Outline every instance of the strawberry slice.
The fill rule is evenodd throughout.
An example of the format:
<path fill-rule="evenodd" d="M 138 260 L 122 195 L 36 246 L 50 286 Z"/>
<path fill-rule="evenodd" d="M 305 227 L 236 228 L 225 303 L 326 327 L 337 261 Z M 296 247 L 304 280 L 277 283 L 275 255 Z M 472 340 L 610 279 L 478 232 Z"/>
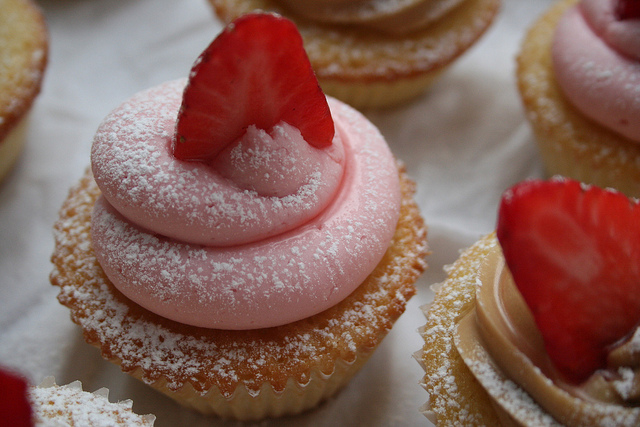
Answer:
<path fill-rule="evenodd" d="M 508 266 L 516 284 L 532 312 L 545 344 L 549 357 L 565 380 L 574 383 L 581 383 L 595 371 L 606 366 L 606 359 L 611 346 L 631 334 L 640 322 L 640 205 L 617 192 L 602 189 L 566 179 L 557 179 L 548 181 L 525 181 L 508 190 L 503 197 L 498 215 L 497 234 Z"/>
<path fill-rule="evenodd" d="M 23 427 L 33 426 L 31 405 L 27 395 L 28 384 L 23 378 L 3 369 L 0 369 L 0 424 L 8 426 Z"/>
<path fill-rule="evenodd" d="M 617 3 L 615 12 L 617 17 L 619 20 L 636 19 L 640 19 L 640 0 L 618 0 Z"/>
<path fill-rule="evenodd" d="M 334 126 L 326 98 L 319 86 L 304 48 L 302 39 L 295 25 L 290 21 L 278 15 L 265 13 L 252 13 L 239 18 L 227 26 L 200 56 L 193 66 L 183 97 L 181 109 L 178 115 L 173 153 L 179 160 L 210 161 L 224 148 L 244 134 L 248 126 L 254 125 L 269 132 L 274 125 L 283 121 L 299 129 L 305 140 L 314 147 L 321 148 L 331 145 L 334 133 Z"/>

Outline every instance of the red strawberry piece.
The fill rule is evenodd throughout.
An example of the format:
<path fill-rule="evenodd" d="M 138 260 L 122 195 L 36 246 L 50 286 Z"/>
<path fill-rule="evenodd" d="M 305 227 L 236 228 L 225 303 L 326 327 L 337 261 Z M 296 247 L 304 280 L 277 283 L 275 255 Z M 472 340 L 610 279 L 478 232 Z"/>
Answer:
<path fill-rule="evenodd" d="M 268 132 L 275 125 L 283 121 L 299 129 L 307 142 L 317 148 L 330 146 L 334 133 L 334 126 L 326 98 L 319 86 L 304 48 L 302 39 L 295 25 L 290 21 L 275 14 L 253 13 L 239 18 L 227 26 L 199 57 L 192 69 L 183 96 L 182 105 L 178 116 L 173 153 L 180 160 L 210 161 L 228 145 L 243 135 L 249 125 L 254 125 Z"/>
<path fill-rule="evenodd" d="M 28 384 L 23 378 L 5 370 L 0 370 L 0 424 L 8 426 L 22 427 L 33 426 L 31 405 L 27 393 Z"/>
<path fill-rule="evenodd" d="M 640 0 L 618 0 L 617 3 L 615 12 L 618 19 L 622 20 L 633 19 L 640 19 Z"/>
<path fill-rule="evenodd" d="M 580 383 L 597 370 L 606 366 L 606 359 L 611 346 L 631 334 L 640 322 L 640 205 L 617 192 L 584 185 L 572 180 L 558 179 L 549 181 L 525 181 L 508 190 L 503 197 L 498 216 L 497 233 L 506 261 L 515 282 L 531 311 L 543 338 L 548 355 L 560 374 L 569 382 Z"/>

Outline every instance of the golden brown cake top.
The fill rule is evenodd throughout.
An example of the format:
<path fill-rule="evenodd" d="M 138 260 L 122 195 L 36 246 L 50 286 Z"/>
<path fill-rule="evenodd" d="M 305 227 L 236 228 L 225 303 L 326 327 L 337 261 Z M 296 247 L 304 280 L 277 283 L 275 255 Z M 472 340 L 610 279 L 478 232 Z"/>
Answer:
<path fill-rule="evenodd" d="M 48 34 L 44 18 L 36 5 L 29 0 L 0 0 L 0 58 L 0 142 L 17 122 L 29 110 L 35 97 L 39 93 L 48 56 Z"/>

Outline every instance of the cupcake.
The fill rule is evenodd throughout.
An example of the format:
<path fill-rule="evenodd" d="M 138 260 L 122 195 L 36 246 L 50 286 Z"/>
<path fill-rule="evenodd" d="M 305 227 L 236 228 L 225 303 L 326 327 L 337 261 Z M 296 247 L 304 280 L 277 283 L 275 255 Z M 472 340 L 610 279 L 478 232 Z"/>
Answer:
<path fill-rule="evenodd" d="M 73 321 L 80 325 L 88 342 L 100 348 L 104 357 L 134 376 L 186 406 L 223 417 L 253 419 L 297 413 L 315 406 L 341 388 L 368 358 L 404 310 L 419 275 L 426 267 L 426 228 L 413 198 L 414 186 L 376 128 L 354 109 L 321 93 L 294 23 L 274 14 L 258 13 L 244 16 L 227 27 L 198 58 L 187 80 L 171 81 L 134 95 L 106 117 L 97 131 L 92 148 L 91 168 L 69 194 L 55 226 L 52 283 L 60 287 L 59 302 L 70 308 Z"/>
<path fill-rule="evenodd" d="M 640 256 L 640 205 L 617 191 L 600 189 L 564 178 L 547 181 L 532 180 L 521 183 L 506 192 L 501 203 L 496 232 L 484 237 L 464 252 L 447 271 L 449 277 L 438 287 L 433 304 L 425 309 L 427 324 L 421 331 L 426 344 L 417 355 L 426 372 L 423 382 L 430 396 L 424 411 L 437 425 L 606 426 L 637 426 L 640 422 L 638 368 L 639 364 L 640 274 L 637 267 Z"/>
<path fill-rule="evenodd" d="M 44 426 L 54 426 L 58 427 L 75 426 L 110 427 L 119 426 L 136 427 L 153 426 L 156 417 L 152 415 L 137 415 L 132 410 L 132 401 L 129 400 L 113 403 L 108 400 L 108 389 L 102 388 L 93 393 L 83 391 L 82 384 L 78 381 L 62 386 L 57 385 L 53 377 L 48 377 L 38 386 L 29 386 L 25 379 L 14 373 L 3 369 L 0 373 L 0 388 L 3 392 L 0 407 L 0 416 L 4 425 L 15 427 Z"/>
<path fill-rule="evenodd" d="M 474 44 L 491 24 L 500 6 L 500 0 L 462 0 L 346 1 L 249 0 L 209 0 L 218 16 L 227 23 L 241 15 L 256 10 L 273 11 L 292 19 L 300 30 L 308 54 L 321 86 L 328 95 L 334 96 L 357 108 L 390 106 L 406 101 L 419 95 L 456 59 Z"/>
<path fill-rule="evenodd" d="M 640 79 L 640 13 L 636 2 L 625 0 L 562 0 L 549 9 L 532 27 L 524 40 L 517 62 L 517 81 L 527 117 L 531 123 L 543 162 L 551 175 L 559 174 L 602 187 L 613 187 L 632 197 L 640 197 Z"/>
<path fill-rule="evenodd" d="M 40 90 L 47 62 L 48 48 L 48 34 L 44 18 L 36 4 L 29 0 L 0 0 L 0 55 L 0 180 L 5 177 L 15 163 L 24 146 L 26 124 L 31 107 Z"/>

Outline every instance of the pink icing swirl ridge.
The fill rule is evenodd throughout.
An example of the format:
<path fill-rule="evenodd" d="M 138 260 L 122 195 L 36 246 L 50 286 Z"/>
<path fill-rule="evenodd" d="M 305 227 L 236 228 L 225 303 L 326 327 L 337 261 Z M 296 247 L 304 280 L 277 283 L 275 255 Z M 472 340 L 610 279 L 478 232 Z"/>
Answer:
<path fill-rule="evenodd" d="M 397 165 L 383 138 L 372 124 L 352 108 L 330 97 L 329 104 L 336 126 L 336 138 L 322 169 L 339 167 L 334 190 L 320 209 L 297 225 L 269 236 L 238 244 L 210 245 L 196 244 L 147 229 L 110 201 L 106 194 L 96 202 L 92 222 L 92 241 L 97 258 L 109 278 L 122 293 L 137 303 L 155 313 L 178 322 L 202 327 L 224 329 L 256 329 L 286 324 L 318 313 L 340 302 L 365 280 L 383 256 L 394 234 L 399 215 L 400 195 Z M 136 106 L 148 112 L 149 102 L 158 102 L 159 119 L 148 118 L 126 124 L 138 128 L 136 133 L 145 137 L 133 144 L 147 146 L 144 141 L 157 137 L 165 139 L 165 143 L 154 145 L 168 152 L 176 109 L 174 96 L 180 98 L 183 82 L 175 82 L 147 92 L 146 101 Z M 141 153 L 139 147 L 126 149 L 131 155 L 116 154 L 127 168 L 157 169 L 156 163 L 166 161 L 165 154 L 157 153 L 158 148 Z M 227 169 L 221 181 L 244 196 L 248 193 L 261 198 L 284 199 L 290 196 L 260 196 L 256 190 L 241 189 L 248 183 L 237 184 Z M 197 177 L 207 174 L 217 174 L 211 166 L 181 162 Z M 125 102 L 126 116 L 137 117 L 139 110 Z M 183 180 L 173 164 L 168 170 L 178 182 Z M 154 191 L 163 191 L 164 177 L 159 186 L 144 190 L 153 196 Z M 117 127 L 121 121 L 109 116 L 105 122 Z M 138 163 L 143 155 L 153 157 L 151 166 L 146 162 Z M 102 188 L 105 180 L 96 175 L 96 181 Z M 244 233 L 240 223 L 234 230 L 236 234 Z M 259 215 L 268 215 L 262 203 Z M 240 162 L 236 172 L 246 166 L 246 162 Z M 126 185 L 119 186 L 119 191 L 128 192 Z M 134 193 L 135 200 L 143 200 L 139 193 Z M 274 202 L 275 210 L 283 209 Z M 326 180 L 324 169 L 321 182 Z M 273 189 L 260 188 L 268 193 Z"/>
<path fill-rule="evenodd" d="M 576 108 L 592 120 L 633 141 L 640 142 L 640 20 L 618 21 L 615 16 L 613 0 L 584 0 L 577 6 L 569 9 L 561 19 L 556 29 L 552 46 L 553 65 L 556 79 L 563 93 Z"/>
<path fill-rule="evenodd" d="M 92 168 L 96 180 L 105 198 L 128 219 L 148 231 L 194 244 L 223 246 L 247 243 L 276 235 L 305 223 L 322 211 L 333 198 L 342 178 L 344 158 L 342 144 L 338 135 L 330 148 L 323 150 L 315 149 L 303 141 L 299 131 L 286 124 L 275 127 L 272 136 L 253 127 L 249 129 L 245 137 L 229 147 L 217 159 L 214 167 L 203 163 L 178 161 L 172 155 L 170 147 L 185 80 L 178 80 L 136 94 L 107 116 L 96 132 L 91 152 Z M 250 163 L 235 152 L 242 152 L 243 145 L 253 153 Z"/>
<path fill-rule="evenodd" d="M 615 9 L 619 0 L 584 0 L 578 5 L 582 12 L 587 23 L 591 26 L 592 30 L 608 44 L 612 49 L 637 61 L 640 61 L 640 25 L 638 20 L 630 19 L 621 20 L 616 17 Z"/>

